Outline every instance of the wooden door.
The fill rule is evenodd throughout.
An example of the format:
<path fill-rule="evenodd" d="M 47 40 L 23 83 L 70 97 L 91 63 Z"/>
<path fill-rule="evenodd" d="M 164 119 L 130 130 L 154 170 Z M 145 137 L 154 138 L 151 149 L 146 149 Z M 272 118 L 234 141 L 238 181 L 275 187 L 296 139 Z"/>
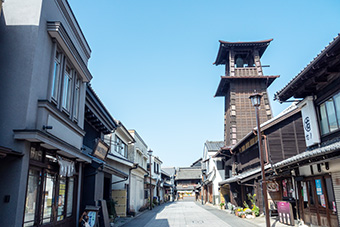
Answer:
<path fill-rule="evenodd" d="M 319 177 L 314 177 L 306 179 L 306 180 L 303 184 L 303 191 L 307 192 L 308 203 L 303 206 L 303 210 L 304 220 L 306 223 L 315 225 L 333 227 L 338 225 L 336 210 L 332 208 L 335 202 L 332 184 L 331 183 L 331 178 L 328 176 L 317 176 Z"/>

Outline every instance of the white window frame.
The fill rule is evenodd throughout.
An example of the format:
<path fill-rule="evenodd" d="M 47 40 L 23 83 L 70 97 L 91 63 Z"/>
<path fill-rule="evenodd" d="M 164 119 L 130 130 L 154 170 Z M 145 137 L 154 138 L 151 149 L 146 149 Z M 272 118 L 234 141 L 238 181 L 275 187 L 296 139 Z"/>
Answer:
<path fill-rule="evenodd" d="M 60 77 L 62 64 L 62 53 L 58 50 L 56 50 L 54 56 L 53 73 L 52 80 L 51 97 L 54 102 L 58 103 L 58 99 L 60 95 L 59 93 Z"/>
<path fill-rule="evenodd" d="M 80 94 L 81 82 L 79 78 L 78 79 L 77 74 L 75 71 L 74 75 L 75 74 L 74 78 L 75 82 L 74 95 L 73 116 L 74 120 L 77 121 L 78 121 L 79 115 L 79 110 Z"/>

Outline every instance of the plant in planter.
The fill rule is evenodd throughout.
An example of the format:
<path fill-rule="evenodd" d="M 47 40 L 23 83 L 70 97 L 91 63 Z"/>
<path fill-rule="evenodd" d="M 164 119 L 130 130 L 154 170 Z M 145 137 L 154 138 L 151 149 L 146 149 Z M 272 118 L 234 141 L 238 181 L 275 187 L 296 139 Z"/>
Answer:
<path fill-rule="evenodd" d="M 252 212 L 254 216 L 258 217 L 260 213 L 260 210 L 258 206 L 254 205 L 253 204 Z"/>
<path fill-rule="evenodd" d="M 245 218 L 245 214 L 246 215 L 244 211 L 239 211 L 238 214 L 239 217 L 244 218 Z"/>
<path fill-rule="evenodd" d="M 221 209 L 223 209 L 225 204 L 222 202 L 219 204 Z"/>
<path fill-rule="evenodd" d="M 240 213 L 244 211 L 243 210 L 242 207 L 237 207 L 235 210 L 235 215 L 238 216 L 239 216 Z"/>

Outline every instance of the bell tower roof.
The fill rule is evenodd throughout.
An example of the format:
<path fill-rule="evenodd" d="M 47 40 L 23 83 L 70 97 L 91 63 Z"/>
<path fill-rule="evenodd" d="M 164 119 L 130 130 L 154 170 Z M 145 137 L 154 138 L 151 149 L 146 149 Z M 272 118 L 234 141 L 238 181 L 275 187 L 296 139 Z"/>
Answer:
<path fill-rule="evenodd" d="M 257 41 L 237 42 L 231 42 L 219 40 L 220 44 L 220 47 L 217 56 L 216 61 L 213 63 L 216 65 L 222 65 L 227 64 L 229 56 L 229 51 L 232 49 L 236 50 L 249 49 L 257 49 L 259 53 L 259 57 L 261 57 L 267 47 L 273 39 L 266 39 L 268 40 Z"/>

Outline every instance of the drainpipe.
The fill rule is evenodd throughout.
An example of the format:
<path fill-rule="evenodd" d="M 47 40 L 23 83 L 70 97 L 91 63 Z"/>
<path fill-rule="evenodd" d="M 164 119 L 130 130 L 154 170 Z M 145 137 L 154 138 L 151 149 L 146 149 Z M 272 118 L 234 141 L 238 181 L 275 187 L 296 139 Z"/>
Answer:
<path fill-rule="evenodd" d="M 82 177 L 83 173 L 82 175 L 83 169 L 83 163 L 79 163 L 79 169 L 78 184 L 77 201 L 76 219 L 76 227 L 80 226 L 79 225 L 79 220 L 78 222 L 80 215 L 80 195 L 81 191 Z"/>
<path fill-rule="evenodd" d="M 125 179 L 114 182 L 112 182 L 112 185 L 115 184 L 125 181 L 130 177 L 125 177 L 123 178 Z"/>

